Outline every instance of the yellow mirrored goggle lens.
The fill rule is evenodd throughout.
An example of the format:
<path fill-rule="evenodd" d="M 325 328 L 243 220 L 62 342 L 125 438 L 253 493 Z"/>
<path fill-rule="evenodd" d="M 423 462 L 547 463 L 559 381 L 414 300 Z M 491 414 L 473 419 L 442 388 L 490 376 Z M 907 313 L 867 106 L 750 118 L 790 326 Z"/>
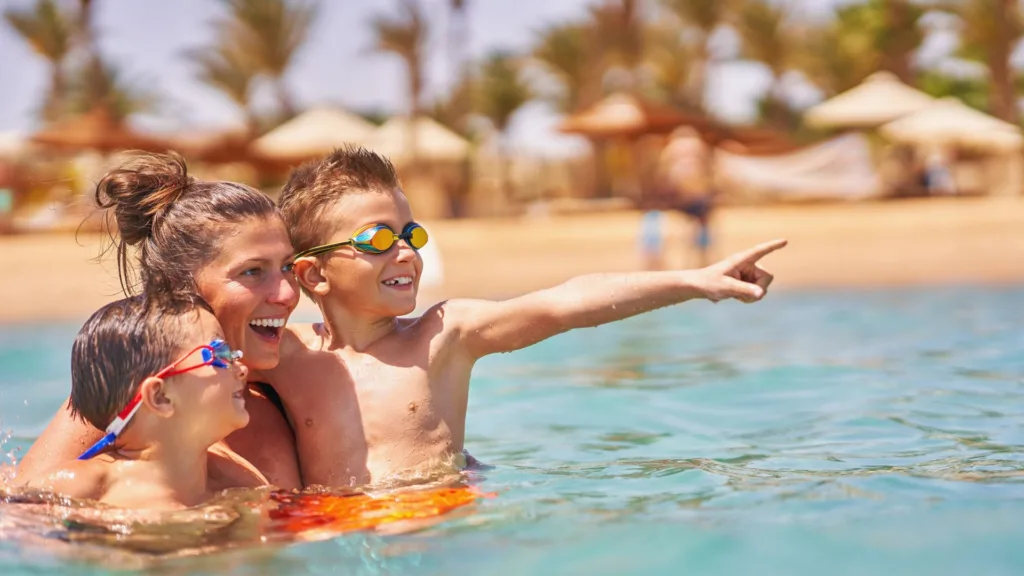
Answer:
<path fill-rule="evenodd" d="M 410 246 L 418 250 L 423 247 L 424 247 L 428 240 L 428 235 L 425 229 L 417 226 L 412 230 L 410 231 L 409 242 Z"/>
<path fill-rule="evenodd" d="M 395 243 L 395 236 L 392 230 L 385 228 L 379 228 L 374 234 L 370 241 L 370 245 L 375 249 L 381 251 L 387 250 Z"/>

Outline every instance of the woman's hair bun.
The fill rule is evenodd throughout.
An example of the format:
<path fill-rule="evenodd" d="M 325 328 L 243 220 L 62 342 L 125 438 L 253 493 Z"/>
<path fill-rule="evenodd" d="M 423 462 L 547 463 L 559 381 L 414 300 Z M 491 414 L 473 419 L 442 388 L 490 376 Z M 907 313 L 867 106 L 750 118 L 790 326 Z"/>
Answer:
<path fill-rule="evenodd" d="M 188 175 L 186 163 L 181 155 L 175 152 L 160 154 L 144 152 L 132 152 L 131 157 L 119 166 L 110 171 L 101 179 L 96 189 L 96 202 L 102 208 L 112 210 L 120 238 L 125 244 L 132 245 L 137 244 L 151 236 L 160 219 L 193 182 L 193 178 Z"/>

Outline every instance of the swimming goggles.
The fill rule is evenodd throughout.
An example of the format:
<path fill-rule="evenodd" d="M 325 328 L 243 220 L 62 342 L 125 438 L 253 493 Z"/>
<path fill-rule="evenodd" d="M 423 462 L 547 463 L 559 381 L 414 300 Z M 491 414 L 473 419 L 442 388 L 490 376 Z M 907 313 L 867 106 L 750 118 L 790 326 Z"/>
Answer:
<path fill-rule="evenodd" d="M 214 339 L 207 345 L 198 346 L 156 374 L 156 378 L 164 379 L 181 374 L 206 366 L 212 366 L 224 369 L 236 362 L 242 357 L 242 352 L 233 350 L 222 339 Z M 103 437 L 81 455 L 77 460 L 86 460 L 95 456 L 112 444 L 141 406 L 142 396 L 140 391 L 115 418 L 106 429 Z M 201 351 L 202 362 L 192 365 L 178 368 L 180 364 L 197 351 Z"/>
<path fill-rule="evenodd" d="M 417 251 L 425 246 L 428 240 L 428 235 L 425 229 L 417 223 L 413 222 L 406 225 L 401 234 L 397 234 L 388 226 L 384 224 L 370 224 L 359 229 L 350 240 L 315 247 L 304 250 L 295 255 L 295 258 L 321 255 L 345 246 L 351 246 L 361 252 L 369 254 L 381 254 L 388 251 L 400 240 L 404 240 L 412 248 Z"/>

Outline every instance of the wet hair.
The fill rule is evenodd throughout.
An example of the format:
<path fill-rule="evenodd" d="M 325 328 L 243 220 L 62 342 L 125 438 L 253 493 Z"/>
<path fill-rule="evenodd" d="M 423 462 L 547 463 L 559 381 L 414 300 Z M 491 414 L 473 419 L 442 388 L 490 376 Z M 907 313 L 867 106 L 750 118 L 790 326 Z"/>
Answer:
<path fill-rule="evenodd" d="M 198 181 L 189 175 L 184 159 L 177 153 L 158 154 L 134 152 L 126 162 L 105 174 L 97 186 L 95 196 L 97 204 L 107 212 L 105 222 L 117 252 L 119 277 L 126 296 L 142 291 L 157 296 L 179 297 L 197 294 L 195 273 L 216 258 L 219 239 L 229 232 L 229 228 L 251 218 L 262 218 L 281 215 L 271 199 L 260 191 L 238 183 Z M 137 249 L 136 264 L 132 265 L 128 253 Z"/>
<path fill-rule="evenodd" d="M 196 322 L 199 308 L 209 311 L 209 306 L 199 298 L 184 300 L 151 299 L 146 295 L 136 295 L 109 303 L 91 315 L 79 331 L 72 346 L 71 361 L 72 385 L 70 399 L 70 413 L 101 430 L 106 428 L 137 392 L 142 381 L 176 360 L 186 345 L 184 326 Z"/>
<path fill-rule="evenodd" d="M 371 192 L 391 192 L 401 187 L 394 165 L 385 157 L 365 148 L 354 146 L 348 146 L 336 150 L 321 160 L 307 163 L 294 170 L 283 188 L 279 203 L 293 246 L 297 252 L 325 243 L 334 232 L 330 225 L 330 210 L 341 198 L 351 194 Z"/>

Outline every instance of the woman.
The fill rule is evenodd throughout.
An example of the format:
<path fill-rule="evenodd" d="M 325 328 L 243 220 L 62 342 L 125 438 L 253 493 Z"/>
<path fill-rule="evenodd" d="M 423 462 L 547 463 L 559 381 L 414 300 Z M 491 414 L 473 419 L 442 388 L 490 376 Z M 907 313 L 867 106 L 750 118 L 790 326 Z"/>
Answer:
<path fill-rule="evenodd" d="M 263 193 L 238 183 L 204 182 L 189 178 L 184 160 L 174 152 L 166 155 L 140 154 L 105 175 L 97 187 L 96 202 L 113 216 L 118 234 L 117 249 L 119 275 L 126 295 L 141 289 L 149 295 L 195 295 L 205 300 L 212 308 L 231 347 L 243 351 L 243 362 L 252 370 L 272 369 L 278 362 L 281 330 L 300 298 L 291 270 L 293 250 L 283 221 L 274 203 Z M 251 423 L 227 438 L 224 445 L 213 448 L 228 458 L 235 454 L 250 461 L 274 485 L 285 489 L 302 488 L 292 429 L 277 406 L 272 388 L 251 383 L 246 403 Z M 66 402 L 19 464 L 18 475 L 25 480 L 58 468 L 61 463 L 74 459 L 103 434 L 83 422 L 71 418 Z"/>

